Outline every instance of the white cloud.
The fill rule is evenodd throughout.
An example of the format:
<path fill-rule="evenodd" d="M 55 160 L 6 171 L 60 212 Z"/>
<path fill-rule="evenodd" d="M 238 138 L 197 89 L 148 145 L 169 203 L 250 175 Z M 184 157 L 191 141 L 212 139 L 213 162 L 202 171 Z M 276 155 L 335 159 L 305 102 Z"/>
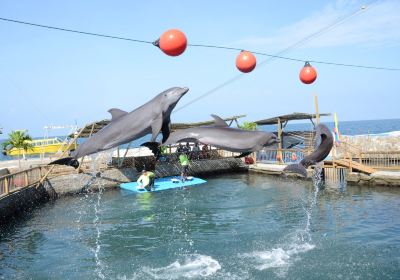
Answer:
<path fill-rule="evenodd" d="M 302 48 L 317 48 L 360 45 L 358 44 L 378 46 L 400 45 L 400 1 L 396 0 L 379 1 L 374 3 L 369 7 L 361 10 L 362 2 L 354 1 L 339 0 L 333 5 L 329 5 L 312 15 L 290 25 L 281 28 L 277 30 L 276 34 L 269 37 L 260 37 L 246 38 L 234 44 L 243 45 L 272 50 L 279 50 L 289 46 L 298 41 L 316 32 L 325 27 L 329 26 L 340 18 L 344 18 L 353 12 L 360 10 L 357 14 L 345 20 L 340 24 L 307 42 L 301 45 Z"/>

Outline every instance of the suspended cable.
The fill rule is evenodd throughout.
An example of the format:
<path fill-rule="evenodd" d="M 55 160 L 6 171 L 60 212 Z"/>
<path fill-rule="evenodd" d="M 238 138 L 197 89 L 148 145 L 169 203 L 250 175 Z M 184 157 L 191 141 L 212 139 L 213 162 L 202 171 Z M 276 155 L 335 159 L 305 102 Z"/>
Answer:
<path fill-rule="evenodd" d="M 271 58 L 280 59 L 299 62 L 304 62 L 309 61 L 318 64 L 322 64 L 338 66 L 361 68 L 370 69 L 382 70 L 395 71 L 400 71 L 400 68 L 394 68 L 375 66 L 358 65 L 354 64 L 338 63 L 326 61 L 320 61 L 305 59 L 294 58 L 278 55 L 297 45 L 306 41 L 310 40 L 311 38 L 322 34 L 323 32 L 328 30 L 360 12 L 360 9 L 348 16 L 341 18 L 330 25 L 304 38 L 288 48 L 282 51 L 275 55 L 262 52 L 258 52 L 249 50 L 251 52 L 262 56 L 266 56 Z M 57 27 L 46 25 L 11 19 L 5 18 L 0 17 L 0 20 L 4 21 L 32 26 L 37 27 L 49 29 L 86 35 L 127 41 L 150 44 L 154 44 L 155 42 L 124 37 L 103 34 L 70 29 Z M 194 44 L 188 44 L 188 46 L 195 47 L 211 48 L 229 50 L 239 51 L 244 50 L 240 48 L 221 46 L 216 45 Z M 259 66 L 263 64 L 261 63 Z"/>
<path fill-rule="evenodd" d="M 63 28 L 45 25 L 28 22 L 11 19 L 5 18 L 0 18 L 0 20 L 10 22 L 27 25 L 37 27 L 55 30 L 80 34 L 92 36 L 102 37 L 105 38 L 121 40 L 129 41 L 141 43 L 153 44 L 153 42 L 149 41 L 135 39 L 129 38 L 110 35 L 95 33 L 89 32 L 70 29 Z"/>
<path fill-rule="evenodd" d="M 281 55 L 300 45 L 318 37 L 335 28 L 342 24 L 346 21 L 358 14 L 365 11 L 366 7 L 370 8 L 378 2 L 379 0 L 369 2 L 368 6 L 364 6 L 360 9 L 358 9 L 352 13 L 343 17 L 339 18 L 332 23 L 305 37 L 296 42 L 272 56 L 258 64 L 256 69 L 258 69 L 277 58 L 283 58 Z M 241 78 L 245 77 L 245 74 L 241 73 L 206 92 L 196 98 L 181 106 L 175 109 L 174 112 L 177 112 L 206 97 L 211 94 Z M 207 45 L 192 45 L 198 47 L 212 47 Z M 400 70 L 395 68 L 389 68 L 383 70 L 391 70 L 396 71 Z M 294 59 L 289 59 L 295 61 L 304 62 L 304 60 Z M 370 69 L 375 69 L 375 66 L 365 66 L 361 68 L 374 67 Z M 232 50 L 239 50 L 241 49 L 232 48 L 228 47 L 227 49 Z M 255 54 L 264 55 L 263 53 L 258 53 L 254 52 Z M 310 62 L 315 63 L 319 62 L 307 60 Z M 349 65 L 340 65 L 343 66 L 351 66 Z M 218 46 L 218 48 L 226 48 Z"/>

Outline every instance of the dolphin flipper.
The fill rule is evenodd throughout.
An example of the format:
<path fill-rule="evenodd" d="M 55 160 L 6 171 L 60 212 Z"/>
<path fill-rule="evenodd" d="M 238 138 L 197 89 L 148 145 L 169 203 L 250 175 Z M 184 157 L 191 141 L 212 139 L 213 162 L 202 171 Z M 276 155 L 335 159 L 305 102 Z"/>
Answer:
<path fill-rule="evenodd" d="M 67 158 L 62 158 L 49 163 L 49 165 L 55 165 L 53 164 L 61 165 L 65 165 L 74 167 L 75 169 L 79 167 L 79 161 L 71 157 L 65 157 Z"/>
<path fill-rule="evenodd" d="M 240 155 L 233 157 L 235 158 L 239 158 L 247 156 L 251 154 L 253 152 L 243 152 L 245 153 L 241 153 Z"/>
<path fill-rule="evenodd" d="M 156 119 L 155 119 L 151 125 L 152 137 L 150 141 L 151 142 L 155 142 L 157 137 L 161 130 L 163 125 L 163 120 L 161 116 Z"/>
<path fill-rule="evenodd" d="M 301 164 L 293 164 L 286 166 L 283 170 L 284 173 L 293 173 L 298 174 L 306 178 L 308 174 L 306 168 Z"/>
<path fill-rule="evenodd" d="M 163 138 L 162 139 L 162 143 L 165 143 L 165 140 L 166 142 L 170 134 L 170 118 L 168 118 L 168 119 L 164 121 L 161 129 Z"/>

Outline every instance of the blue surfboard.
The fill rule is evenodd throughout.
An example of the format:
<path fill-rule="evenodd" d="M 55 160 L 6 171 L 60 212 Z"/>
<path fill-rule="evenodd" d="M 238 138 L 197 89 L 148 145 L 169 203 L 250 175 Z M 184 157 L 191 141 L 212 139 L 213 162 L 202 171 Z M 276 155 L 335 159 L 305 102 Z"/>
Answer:
<path fill-rule="evenodd" d="M 154 185 L 153 189 L 150 192 L 154 192 L 184 187 L 197 185 L 201 184 L 206 183 L 206 181 L 202 179 L 194 177 L 188 177 L 188 180 L 182 182 L 180 176 L 175 176 L 171 177 L 167 177 L 156 179 Z M 139 183 L 135 182 L 131 182 L 127 183 L 123 183 L 119 185 L 123 189 L 131 191 L 138 193 L 144 193 L 149 192 L 145 189 L 137 188 Z"/>

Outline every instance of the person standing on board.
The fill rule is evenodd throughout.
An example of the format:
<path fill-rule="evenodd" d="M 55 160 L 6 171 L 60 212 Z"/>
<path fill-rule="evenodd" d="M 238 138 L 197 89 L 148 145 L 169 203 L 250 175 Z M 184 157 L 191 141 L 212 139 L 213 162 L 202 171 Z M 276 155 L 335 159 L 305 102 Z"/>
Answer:
<path fill-rule="evenodd" d="M 179 155 L 179 159 L 181 166 L 181 178 L 182 182 L 186 181 L 188 171 L 189 167 L 189 162 L 188 155 L 186 153 L 182 153 Z"/>

